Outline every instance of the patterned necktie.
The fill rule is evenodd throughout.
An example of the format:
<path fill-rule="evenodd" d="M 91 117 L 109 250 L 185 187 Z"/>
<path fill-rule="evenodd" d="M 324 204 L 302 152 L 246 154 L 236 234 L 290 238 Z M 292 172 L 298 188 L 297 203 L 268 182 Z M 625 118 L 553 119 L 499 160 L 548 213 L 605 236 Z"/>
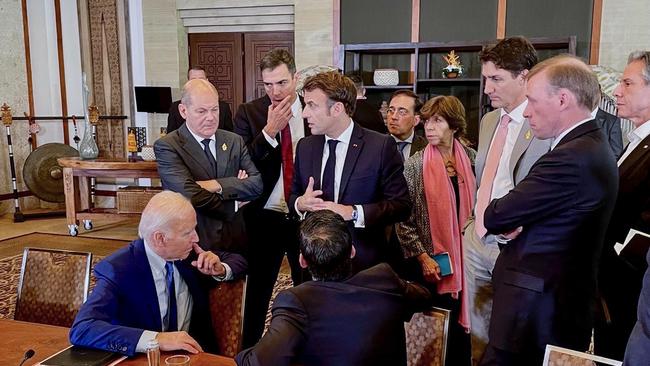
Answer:
<path fill-rule="evenodd" d="M 216 175 L 216 161 L 209 147 L 211 140 L 212 139 L 204 139 L 200 142 L 204 145 L 204 150 L 206 157 L 210 163 L 212 168 L 212 170 Z"/>
<path fill-rule="evenodd" d="M 166 280 L 168 299 L 168 305 L 167 312 L 163 320 L 164 326 L 166 331 L 178 331 L 177 318 L 177 309 L 175 292 L 174 273 L 174 266 L 173 262 L 168 261 L 165 266 L 166 272 Z"/>
<path fill-rule="evenodd" d="M 409 142 L 403 141 L 399 141 L 398 143 L 397 141 L 398 150 L 400 153 L 401 158 L 402 156 L 402 161 L 404 162 L 406 158 L 404 155 L 404 151 L 406 147 L 407 145 L 408 147 Z"/>
<path fill-rule="evenodd" d="M 281 144 L 282 164 L 283 178 L 284 192 L 285 202 L 289 203 L 289 199 L 293 177 L 294 169 L 293 154 L 292 141 L 292 137 L 289 124 L 281 132 Z"/>
<path fill-rule="evenodd" d="M 330 201 L 335 202 L 335 192 L 334 188 L 335 182 L 336 151 L 336 147 L 339 141 L 332 139 L 328 141 L 329 149 L 329 155 L 323 172 L 323 176 L 321 184 L 321 189 L 323 192 L 321 198 L 326 201 Z"/>
<path fill-rule="evenodd" d="M 493 184 L 506 140 L 508 129 L 508 125 L 512 119 L 506 114 L 502 117 L 488 153 L 486 163 L 482 175 L 476 203 L 475 212 L 476 219 L 475 222 L 475 231 L 480 238 L 486 235 L 487 231 L 484 225 L 484 214 L 486 209 L 490 202 Z"/>

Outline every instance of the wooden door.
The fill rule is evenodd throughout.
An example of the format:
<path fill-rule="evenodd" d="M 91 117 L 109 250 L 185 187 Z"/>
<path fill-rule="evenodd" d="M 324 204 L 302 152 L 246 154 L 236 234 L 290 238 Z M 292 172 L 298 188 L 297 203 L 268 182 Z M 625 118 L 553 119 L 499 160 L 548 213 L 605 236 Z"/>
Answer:
<path fill-rule="evenodd" d="M 244 33 L 244 65 L 246 85 L 245 100 L 250 101 L 265 95 L 265 91 L 259 66 L 261 58 L 269 51 L 275 48 L 284 48 L 293 55 L 294 53 L 294 39 L 293 32 L 262 32 L 258 33 Z"/>
<path fill-rule="evenodd" d="M 203 67 L 209 80 L 217 89 L 219 93 L 220 99 L 229 103 L 233 114 L 236 112 L 236 108 L 242 103 L 244 94 L 243 89 L 244 81 L 242 52 L 242 33 L 210 33 L 200 34 L 189 34 L 189 60 L 191 66 L 196 65 Z"/>

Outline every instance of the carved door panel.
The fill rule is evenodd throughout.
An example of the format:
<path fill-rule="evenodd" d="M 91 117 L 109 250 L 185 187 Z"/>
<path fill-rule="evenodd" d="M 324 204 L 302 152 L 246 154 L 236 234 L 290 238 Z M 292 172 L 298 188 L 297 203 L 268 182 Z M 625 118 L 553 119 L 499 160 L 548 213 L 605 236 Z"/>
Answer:
<path fill-rule="evenodd" d="M 243 86 L 242 33 L 207 33 L 205 34 L 189 34 L 189 55 L 190 65 L 198 65 L 202 67 L 206 70 L 206 74 L 211 83 L 213 83 L 219 92 L 220 100 L 228 102 L 234 115 L 237 107 L 243 102 Z"/>
<path fill-rule="evenodd" d="M 287 49 L 293 56 L 294 52 L 294 39 L 293 32 L 262 32 L 258 33 L 244 33 L 244 54 L 246 82 L 246 89 L 245 93 L 246 101 L 250 101 L 265 95 L 261 72 L 259 69 L 260 60 L 267 52 L 275 48 L 282 48 Z"/>

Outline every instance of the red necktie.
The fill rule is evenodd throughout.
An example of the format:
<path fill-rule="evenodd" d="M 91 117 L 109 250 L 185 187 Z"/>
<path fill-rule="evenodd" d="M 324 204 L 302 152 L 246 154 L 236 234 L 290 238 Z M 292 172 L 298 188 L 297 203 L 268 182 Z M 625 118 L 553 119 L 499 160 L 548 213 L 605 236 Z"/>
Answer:
<path fill-rule="evenodd" d="M 288 205 L 293 177 L 294 170 L 293 157 L 292 138 L 289 124 L 281 132 L 281 143 L 282 165 L 283 177 L 284 193 L 285 201 Z"/>
<path fill-rule="evenodd" d="M 487 233 L 484 223 L 484 214 L 486 209 L 490 202 L 493 184 L 506 140 L 508 129 L 508 125 L 511 119 L 506 113 L 502 117 L 496 133 L 494 137 L 488 153 L 486 163 L 481 178 L 475 210 L 475 230 L 480 239 Z"/>

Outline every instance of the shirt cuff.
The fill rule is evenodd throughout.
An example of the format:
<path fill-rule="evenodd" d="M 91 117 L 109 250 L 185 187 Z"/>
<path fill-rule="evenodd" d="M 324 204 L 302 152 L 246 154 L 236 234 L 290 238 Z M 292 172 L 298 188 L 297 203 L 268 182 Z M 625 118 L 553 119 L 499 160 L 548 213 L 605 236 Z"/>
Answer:
<path fill-rule="evenodd" d="M 354 223 L 354 227 L 357 228 L 365 228 L 365 217 L 363 207 L 362 205 L 353 205 L 356 207 L 357 211 L 358 214 L 357 219 Z"/>
<path fill-rule="evenodd" d="M 298 204 L 297 206 L 298 200 L 302 197 L 298 197 L 295 201 L 294 204 L 294 208 L 299 217 L 300 222 L 301 221 L 305 219 L 307 212 L 301 212 L 298 208 Z"/>
<path fill-rule="evenodd" d="M 150 330 L 144 330 L 136 346 L 136 352 L 141 353 L 145 353 L 146 351 L 147 344 L 152 340 L 153 340 L 157 337 L 158 333 L 159 332 L 148 331 Z"/>
<path fill-rule="evenodd" d="M 278 141 L 274 138 L 268 135 L 264 129 L 263 128 L 262 132 L 267 142 L 274 148 L 278 146 Z"/>
<path fill-rule="evenodd" d="M 233 275 L 232 270 L 228 264 L 223 262 L 221 263 L 225 270 L 225 274 L 221 276 L 212 276 L 214 280 L 222 282 L 223 281 L 228 281 L 233 279 Z"/>

